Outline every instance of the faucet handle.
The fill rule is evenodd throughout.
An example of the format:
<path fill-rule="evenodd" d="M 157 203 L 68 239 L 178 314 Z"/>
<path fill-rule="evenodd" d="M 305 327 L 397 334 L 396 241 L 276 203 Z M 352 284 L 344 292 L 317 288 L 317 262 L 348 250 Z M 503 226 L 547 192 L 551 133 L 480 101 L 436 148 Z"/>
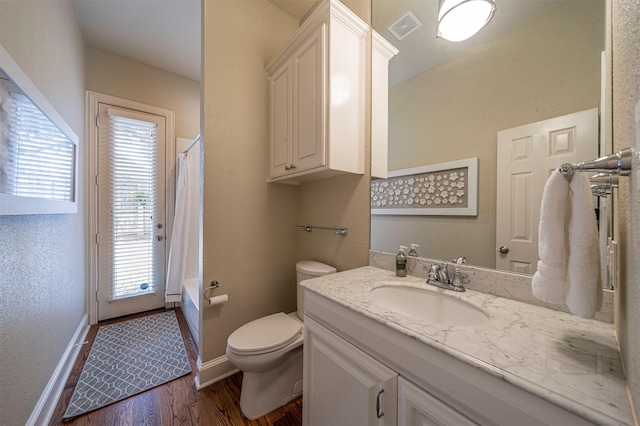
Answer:
<path fill-rule="evenodd" d="M 475 275 L 475 272 L 467 270 L 462 270 L 461 268 L 457 267 L 454 270 L 454 275 L 452 281 L 452 285 L 457 288 L 464 288 L 463 285 L 464 284 L 468 283 L 470 281 L 463 279 L 467 277 Z"/>
<path fill-rule="evenodd" d="M 423 268 L 427 270 L 427 265 L 429 265 L 429 270 L 427 278 L 427 282 L 437 282 L 438 280 L 438 275 L 440 266 L 437 264 L 431 264 L 423 263 Z"/>

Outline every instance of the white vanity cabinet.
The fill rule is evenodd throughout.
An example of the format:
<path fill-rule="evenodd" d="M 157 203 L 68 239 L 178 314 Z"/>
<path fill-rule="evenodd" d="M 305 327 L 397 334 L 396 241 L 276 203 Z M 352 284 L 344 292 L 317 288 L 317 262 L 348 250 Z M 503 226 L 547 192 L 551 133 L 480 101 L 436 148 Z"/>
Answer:
<path fill-rule="evenodd" d="M 305 317 L 304 401 L 303 424 L 316 426 L 353 425 L 385 426 L 396 425 L 418 425 L 429 426 L 448 425 L 467 426 L 478 425 L 467 418 L 386 366 L 311 319 Z"/>
<path fill-rule="evenodd" d="M 304 398 L 303 423 L 307 425 L 322 426 L 348 425 L 389 426 L 397 425 L 397 398 L 398 374 L 357 348 L 307 317 L 305 321 L 304 386 L 303 394 Z"/>
<path fill-rule="evenodd" d="M 411 425 L 434 426 L 446 425 L 467 426 L 474 426 L 478 424 L 474 422 L 403 377 L 398 378 L 398 425 Z"/>
<path fill-rule="evenodd" d="M 395 330 L 390 327 L 308 290 L 304 290 L 305 323 L 303 425 L 309 426 L 324 425 L 443 425 L 595 425 L 587 419 L 510 383 Z M 384 415 L 379 420 L 376 415 L 377 396 L 382 388 L 384 397 L 380 403 Z"/>
<path fill-rule="evenodd" d="M 268 91 L 269 149 L 269 181 L 285 180 L 292 183 L 347 173 L 364 174 L 365 136 L 366 38 L 370 27 L 337 0 L 324 0 L 296 32 L 289 42 L 265 65 L 269 80 Z"/>

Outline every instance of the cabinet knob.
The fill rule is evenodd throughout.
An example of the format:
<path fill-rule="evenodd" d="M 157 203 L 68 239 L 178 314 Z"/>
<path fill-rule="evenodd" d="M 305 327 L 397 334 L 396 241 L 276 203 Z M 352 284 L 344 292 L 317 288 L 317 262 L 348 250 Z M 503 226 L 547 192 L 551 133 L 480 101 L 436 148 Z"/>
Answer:
<path fill-rule="evenodd" d="M 296 169 L 296 166 L 293 164 L 290 165 L 290 170 L 292 170 Z"/>
<path fill-rule="evenodd" d="M 286 166 L 284 167 L 285 171 L 289 171 L 290 169 L 290 167 L 288 166 Z"/>

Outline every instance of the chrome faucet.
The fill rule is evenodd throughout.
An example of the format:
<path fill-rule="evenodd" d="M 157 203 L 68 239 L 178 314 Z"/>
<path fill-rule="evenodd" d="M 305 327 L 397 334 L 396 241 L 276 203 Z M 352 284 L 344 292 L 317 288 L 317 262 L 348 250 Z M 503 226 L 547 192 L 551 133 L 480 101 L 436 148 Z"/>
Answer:
<path fill-rule="evenodd" d="M 450 283 L 449 277 L 448 274 L 448 268 L 446 263 L 442 263 L 439 268 L 438 273 L 438 278 L 440 283 Z"/>
<path fill-rule="evenodd" d="M 441 288 L 461 292 L 465 291 L 464 284 L 469 282 L 465 278 L 471 275 L 475 275 L 475 272 L 463 270 L 458 267 L 455 267 L 453 277 L 449 280 L 448 270 L 448 266 L 445 262 L 440 264 L 434 264 L 430 265 L 429 272 L 427 278 L 427 284 L 429 284 Z"/>

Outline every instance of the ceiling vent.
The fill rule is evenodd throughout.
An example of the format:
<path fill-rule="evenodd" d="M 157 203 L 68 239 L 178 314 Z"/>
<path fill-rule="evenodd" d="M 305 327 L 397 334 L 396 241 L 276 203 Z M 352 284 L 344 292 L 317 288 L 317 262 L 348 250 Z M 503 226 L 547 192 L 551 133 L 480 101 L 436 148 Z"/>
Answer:
<path fill-rule="evenodd" d="M 410 11 L 402 17 L 389 27 L 388 26 L 388 31 L 392 33 L 398 40 L 402 40 L 423 25 L 411 11 Z"/>

